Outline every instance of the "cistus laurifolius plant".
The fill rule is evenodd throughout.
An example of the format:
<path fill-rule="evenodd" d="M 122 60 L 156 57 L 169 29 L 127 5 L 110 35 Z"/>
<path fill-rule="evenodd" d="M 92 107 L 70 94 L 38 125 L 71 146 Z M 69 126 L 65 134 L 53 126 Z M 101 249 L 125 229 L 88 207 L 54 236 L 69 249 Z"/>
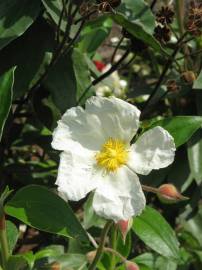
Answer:
<path fill-rule="evenodd" d="M 202 270 L 202 216 L 201 195 L 202 173 L 202 111 L 201 106 L 202 68 L 202 7 L 200 1 L 118 0 L 0 0 L 0 211 L 0 270 L 39 270 L 43 269 L 60 270 Z"/>

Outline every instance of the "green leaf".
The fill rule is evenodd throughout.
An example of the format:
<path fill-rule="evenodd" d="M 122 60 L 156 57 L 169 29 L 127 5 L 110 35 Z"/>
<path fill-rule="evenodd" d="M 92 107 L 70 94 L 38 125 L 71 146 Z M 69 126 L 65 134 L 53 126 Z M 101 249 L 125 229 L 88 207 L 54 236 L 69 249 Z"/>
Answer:
<path fill-rule="evenodd" d="M 144 265 L 148 267 L 150 268 L 148 269 L 154 269 L 155 262 L 155 258 L 154 254 L 150 253 L 144 253 L 136 257 L 131 261 L 133 261 L 139 265 Z"/>
<path fill-rule="evenodd" d="M 112 20 L 107 16 L 101 16 L 95 20 L 91 21 L 88 22 L 84 28 L 81 33 L 80 40 L 78 44 L 78 47 L 80 51 L 88 54 L 92 56 L 96 53 L 96 51 L 101 44 L 109 35 L 111 31 L 112 25 Z"/>
<path fill-rule="evenodd" d="M 92 227 L 93 226 L 101 228 L 103 228 L 106 222 L 105 220 L 96 214 L 94 210 L 92 205 L 93 199 L 93 194 L 90 194 L 90 195 L 84 205 L 84 210 L 83 225 L 85 229 L 88 229 Z"/>
<path fill-rule="evenodd" d="M 17 228 L 11 221 L 7 220 L 6 223 L 6 230 L 8 242 L 9 250 L 11 254 L 17 242 L 19 236 L 19 232 Z M 1 245 L 0 247 L 0 253 L 1 251 Z"/>
<path fill-rule="evenodd" d="M 167 258 L 160 256 L 156 259 L 155 265 L 155 269 L 158 270 L 175 270 L 177 269 L 177 265 L 176 262 L 174 262 L 172 261 Z"/>
<path fill-rule="evenodd" d="M 76 105 L 78 99 L 85 90 L 90 84 L 90 75 L 87 63 L 86 62 L 85 57 L 79 50 L 75 49 L 67 55 L 61 57 L 58 61 L 50 71 L 47 78 L 45 82 L 45 87 L 50 91 L 53 101 L 60 111 L 63 113 L 69 108 Z"/>
<path fill-rule="evenodd" d="M 202 141 L 202 131 L 200 130 L 198 130 L 193 136 L 190 140 L 188 144 L 188 150 L 187 148 L 188 154 L 189 163 L 192 175 L 195 179 L 198 184 L 200 184 L 202 181 Z"/>
<path fill-rule="evenodd" d="M 40 12 L 41 6 L 40 0 L 0 0 L 0 50 L 13 40 L 22 35 L 33 22 L 36 18 Z"/>
<path fill-rule="evenodd" d="M 24 223 L 40 230 L 61 235 L 68 237 L 73 237 L 78 239 L 82 241 L 88 242 L 88 237 L 84 230 L 78 221 L 71 209 L 66 202 L 57 195 L 46 188 L 41 186 L 34 185 L 30 185 L 19 190 L 13 197 L 5 206 L 5 210 L 7 214 L 16 218 L 24 222 Z"/>
<path fill-rule="evenodd" d="M 202 245 L 202 225 L 201 227 L 202 221 L 202 206 L 200 206 L 199 209 L 198 213 L 192 218 L 191 218 L 183 224 L 184 229 L 189 232 L 197 239 L 200 244 L 201 247 Z M 189 246 L 190 248 L 190 245 Z"/>
<path fill-rule="evenodd" d="M 7 220 L 6 223 L 6 229 L 8 241 L 9 246 L 9 250 L 12 252 L 15 247 L 16 244 L 19 236 L 19 232 L 17 228 L 11 221 Z"/>
<path fill-rule="evenodd" d="M 149 247 L 154 250 L 158 253 L 168 258 L 172 259 L 176 259 L 178 260 L 180 256 L 179 251 L 179 243 L 174 232 L 166 220 L 162 217 L 160 213 L 149 207 L 147 207 L 139 217 L 134 218 L 133 229 L 134 231 L 145 244 Z"/>
<path fill-rule="evenodd" d="M 122 0 L 122 5 L 120 8 L 120 9 L 128 19 L 130 21 L 140 24 L 145 30 L 147 32 L 151 34 L 153 34 L 155 26 L 155 17 L 152 12 L 148 4 L 143 0 L 136 1 L 132 0 Z"/>
<path fill-rule="evenodd" d="M 160 120 L 153 123 L 152 124 L 150 128 L 152 128 L 156 126 L 160 126 L 167 130 L 173 137 L 175 142 L 176 147 L 178 147 L 183 144 L 187 142 L 196 131 L 201 127 L 202 123 L 202 117 L 196 116 L 174 116 L 176 117 L 171 117 Z"/>
<path fill-rule="evenodd" d="M 45 86 L 50 92 L 54 103 L 61 112 L 62 113 L 63 113 L 69 108 L 76 105 L 76 95 L 77 89 L 76 78 L 73 67 L 72 55 L 71 54 L 67 54 L 67 55 L 61 57 L 57 62 L 51 69 L 48 74 L 47 78 L 44 83 Z"/>
<path fill-rule="evenodd" d="M 117 15 L 111 15 L 111 17 L 115 22 L 123 27 L 136 38 L 141 40 L 151 47 L 157 52 L 165 54 L 165 53 L 159 42 L 149 33 L 145 30 L 144 26 L 138 22 L 132 22 L 129 20 L 123 15 L 119 13 L 115 14 Z"/>
<path fill-rule="evenodd" d="M 14 99 L 21 97 L 26 91 L 34 85 L 39 78 L 44 72 L 46 68 L 50 61 L 50 57 L 54 46 L 54 32 L 53 30 L 44 19 L 38 19 L 22 36 L 14 41 L 1 51 L 0 52 L 0 74 L 4 73 L 7 70 L 16 65 L 15 75 L 15 79 L 13 87 L 13 93 Z"/>
<path fill-rule="evenodd" d="M 12 68 L 0 77 L 0 105 L 1 103 L 0 110 L 0 141 L 2 136 L 4 126 L 10 110 L 12 102 L 13 90 L 12 91 L 14 79 L 14 68 Z"/>
<path fill-rule="evenodd" d="M 6 270 L 28 270 L 30 269 L 26 260 L 23 255 L 12 255 L 14 256 L 10 256 L 8 261 L 7 263 Z"/>
<path fill-rule="evenodd" d="M 85 54 L 81 53 L 78 49 L 74 49 L 73 54 L 72 52 L 73 67 L 76 79 L 77 90 L 76 93 L 76 98 L 78 101 L 84 91 L 88 88 L 91 83 L 90 73 L 89 70 L 87 62 L 85 56 Z M 89 93 L 85 98 L 89 97 L 89 95 L 92 95 L 92 88 L 90 92 L 89 90 Z"/>
<path fill-rule="evenodd" d="M 60 19 L 61 13 L 63 8 L 63 4 L 62 1 L 54 0 L 42 0 L 42 2 L 46 10 L 52 19 L 54 23 L 58 26 Z M 70 37 L 72 38 L 78 30 L 81 23 L 76 23 L 78 24 L 72 24 L 71 26 L 70 33 Z M 60 31 L 61 29 L 64 33 L 67 25 L 67 19 L 65 13 L 61 22 L 60 29 Z M 77 12 L 75 17 L 73 18 L 76 20 L 81 18 L 79 12 Z M 66 8 L 68 11 L 69 1 L 67 1 Z M 75 4 L 74 6 L 73 4 L 73 11 L 76 7 Z"/>
<path fill-rule="evenodd" d="M 199 75 L 195 81 L 193 85 L 193 89 L 198 89 L 202 90 L 202 70 L 201 70 Z"/>

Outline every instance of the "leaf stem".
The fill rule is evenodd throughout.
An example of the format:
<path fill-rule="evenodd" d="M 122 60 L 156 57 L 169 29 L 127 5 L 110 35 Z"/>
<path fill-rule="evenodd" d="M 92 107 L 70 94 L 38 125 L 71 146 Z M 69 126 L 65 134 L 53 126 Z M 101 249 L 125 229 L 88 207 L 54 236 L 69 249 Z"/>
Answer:
<path fill-rule="evenodd" d="M 96 268 L 96 266 L 99 261 L 100 260 L 103 253 L 106 237 L 110 228 L 113 223 L 111 220 L 106 223 L 104 228 L 103 229 L 101 236 L 101 238 L 99 246 L 97 250 L 96 255 L 92 263 L 89 267 L 89 270 L 95 270 Z"/>
<path fill-rule="evenodd" d="M 6 270 L 6 266 L 10 253 L 9 255 L 8 239 L 7 241 L 6 227 L 5 216 L 4 213 L 0 220 L 0 238 L 1 248 L 2 264 L 3 270 Z"/>

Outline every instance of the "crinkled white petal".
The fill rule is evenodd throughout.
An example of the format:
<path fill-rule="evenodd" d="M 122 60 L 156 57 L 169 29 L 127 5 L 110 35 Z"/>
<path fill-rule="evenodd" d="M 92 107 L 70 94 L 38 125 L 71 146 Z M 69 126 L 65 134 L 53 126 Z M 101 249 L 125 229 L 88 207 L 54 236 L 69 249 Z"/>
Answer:
<path fill-rule="evenodd" d="M 145 198 L 137 175 L 125 166 L 124 166 L 114 173 L 110 173 L 106 174 L 100 173 L 100 176 L 96 175 L 96 178 L 99 178 L 98 182 L 101 182 L 95 191 L 93 202 L 93 207 L 96 213 L 101 216 L 107 219 L 111 219 L 116 222 L 120 220 L 127 220 L 133 216 L 139 215 L 145 207 Z"/>
<path fill-rule="evenodd" d="M 96 188 L 97 184 L 93 174 L 94 172 L 93 168 L 94 164 L 94 158 L 95 152 L 84 149 L 78 153 L 74 151 L 68 152 L 62 152 L 60 158 L 60 162 L 57 179 L 56 184 L 58 186 L 58 190 L 66 200 L 70 200 L 77 201 L 85 197 L 87 193 L 88 193 Z"/>
<path fill-rule="evenodd" d="M 176 151 L 173 137 L 164 129 L 158 126 L 147 131 L 131 146 L 129 154 L 129 160 L 127 164 L 131 169 L 140 174 L 146 175 L 153 169 L 158 169 L 166 167 L 174 161 L 175 149 Z"/>
<path fill-rule="evenodd" d="M 86 105 L 86 110 L 89 114 L 93 114 L 98 116 L 102 125 L 106 138 L 113 137 L 123 140 L 129 143 L 136 133 L 139 126 L 139 121 L 140 111 L 134 106 L 120 99 L 113 97 L 108 98 L 102 97 L 92 97 L 87 100 Z"/>
<path fill-rule="evenodd" d="M 105 139 L 103 135 L 103 131 L 101 125 L 100 119 L 95 115 L 89 114 L 84 111 L 81 107 L 73 107 L 65 113 L 60 121 L 58 121 L 58 127 L 54 130 L 53 135 L 52 147 L 55 149 L 60 150 L 68 151 L 72 149 L 77 149 L 78 153 L 82 147 L 87 148 L 91 150 L 99 150 L 102 144 L 104 143 Z"/>

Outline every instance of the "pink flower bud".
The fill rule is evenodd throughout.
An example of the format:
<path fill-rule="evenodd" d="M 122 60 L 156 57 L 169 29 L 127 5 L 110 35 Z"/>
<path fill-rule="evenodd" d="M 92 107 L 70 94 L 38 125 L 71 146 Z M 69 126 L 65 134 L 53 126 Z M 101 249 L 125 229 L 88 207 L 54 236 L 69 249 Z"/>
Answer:
<path fill-rule="evenodd" d="M 61 267 L 59 263 L 58 262 L 54 262 L 53 265 L 52 263 L 50 269 L 53 270 L 61 270 Z"/>
<path fill-rule="evenodd" d="M 158 198 L 164 203 L 170 204 L 175 203 L 180 201 L 189 199 L 181 194 L 173 184 L 162 184 L 158 189 Z"/>
<path fill-rule="evenodd" d="M 133 262 L 129 261 L 126 261 L 126 269 L 129 270 L 139 270 L 139 268 L 137 264 Z"/>
<path fill-rule="evenodd" d="M 133 219 L 131 218 L 128 220 L 122 220 L 118 221 L 118 227 L 121 233 L 123 241 L 125 244 L 126 237 L 131 228 L 133 223 Z"/>
<path fill-rule="evenodd" d="M 94 250 L 89 252 L 86 254 L 87 261 L 90 263 L 92 263 L 96 255 L 96 252 L 98 251 Z"/>

